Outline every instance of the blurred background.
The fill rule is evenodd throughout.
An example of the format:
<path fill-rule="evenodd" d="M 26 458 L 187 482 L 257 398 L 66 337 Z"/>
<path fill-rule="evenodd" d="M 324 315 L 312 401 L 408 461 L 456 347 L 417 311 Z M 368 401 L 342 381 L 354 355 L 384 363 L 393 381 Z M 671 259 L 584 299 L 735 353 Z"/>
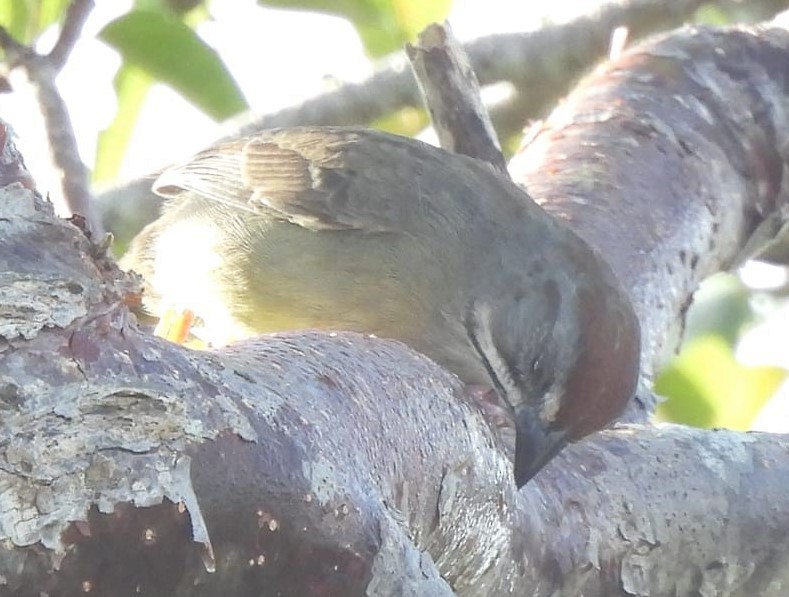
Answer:
<path fill-rule="evenodd" d="M 257 115 L 274 113 L 355 83 L 362 84 L 377 72 L 405 68 L 396 53 L 428 23 L 447 19 L 463 42 L 499 33 L 541 31 L 569 23 L 578 24 L 579 38 L 608 22 L 599 16 L 619 3 L 590 0 L 555 0 L 545 3 L 510 0 L 177 0 L 99 1 L 89 16 L 81 36 L 57 82 L 70 112 L 83 162 L 89 167 L 98 193 L 123 181 L 147 177 L 163 167 L 186 157 L 230 131 L 227 120 L 250 109 Z M 657 379 L 657 392 L 666 397 L 658 412 L 661 419 L 701 426 L 789 432 L 789 312 L 787 268 L 783 265 L 749 262 L 732 274 L 720 274 L 707 281 L 696 297 L 688 318 L 683 349 Z M 13 92 L 0 94 L 0 114 L 17 130 L 18 144 L 39 187 L 58 204 L 60 174 L 51 166 L 46 132 L 27 80 L 14 70 L 0 77 Z M 68 0 L 0 0 L 0 24 L 15 39 L 44 52 L 56 41 Z M 720 24 L 765 20 L 787 6 L 789 2 L 660 2 L 653 4 L 676 5 L 676 22 Z M 570 89 L 579 75 L 604 58 L 604 53 L 581 60 L 555 62 L 561 84 L 548 104 L 525 111 L 516 130 L 499 132 L 506 147 L 513 147 L 530 119 L 539 118 Z M 364 123 L 407 135 L 423 134 L 429 119 L 420 107 L 407 104 Z M 667 28 L 665 23 L 644 9 L 639 34 Z M 483 92 L 493 104 L 513 91 L 506 85 L 495 84 Z M 549 63 L 554 53 L 568 50 L 546 42 L 541 67 Z M 122 251 L 124 234 L 117 233 Z M 601 33 L 610 37 L 611 26 Z"/>

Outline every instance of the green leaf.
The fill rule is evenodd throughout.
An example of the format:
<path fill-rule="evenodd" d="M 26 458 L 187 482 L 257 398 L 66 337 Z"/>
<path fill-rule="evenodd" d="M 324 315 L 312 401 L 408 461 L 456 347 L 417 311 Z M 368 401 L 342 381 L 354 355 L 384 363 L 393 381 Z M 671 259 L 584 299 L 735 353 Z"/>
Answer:
<path fill-rule="evenodd" d="M 424 109 L 411 107 L 405 107 L 380 118 L 370 123 L 370 127 L 380 130 L 405 136 L 414 136 L 423 130 L 430 124 L 429 118 L 427 113 Z"/>
<path fill-rule="evenodd" d="M 12 38 L 22 43 L 29 43 L 28 34 L 28 29 L 30 22 L 30 15 L 29 2 L 23 1 L 0 3 L 0 25 L 6 29 Z"/>
<path fill-rule="evenodd" d="M 36 3 L 37 21 L 37 26 L 39 33 L 56 22 L 62 22 L 67 8 L 71 0 L 42 0 Z"/>
<path fill-rule="evenodd" d="M 140 11 L 148 11 L 159 12 L 176 16 L 183 22 L 191 26 L 195 24 L 192 20 L 193 15 L 199 15 L 197 18 L 201 21 L 208 17 L 208 12 L 206 6 L 207 0 L 134 0 L 133 5 L 133 10 Z"/>
<path fill-rule="evenodd" d="M 358 31 L 368 53 L 374 57 L 378 57 L 399 49 L 407 42 L 413 41 L 419 31 L 432 22 L 441 21 L 447 17 L 453 0 L 338 0 L 332 3 L 325 0 L 259 0 L 259 4 L 270 6 L 300 10 L 307 10 L 344 17 L 350 20 Z"/>
<path fill-rule="evenodd" d="M 162 12 L 137 10 L 129 13 L 109 23 L 99 34 L 100 39 L 120 52 L 125 62 L 139 68 L 155 79 L 167 83 L 190 101 L 216 120 L 223 120 L 247 108 L 246 100 L 218 54 L 200 39 L 195 32 L 179 20 Z"/>
<path fill-rule="evenodd" d="M 121 67 L 115 77 L 114 82 L 117 99 L 117 108 L 115 116 L 109 126 L 99 134 L 97 148 L 96 161 L 93 171 L 94 182 L 115 179 L 118 174 L 139 114 L 149 90 L 153 83 L 153 79 L 147 73 L 136 67 L 126 64 Z"/>
<path fill-rule="evenodd" d="M 47 27 L 62 20 L 70 0 L 6 0 L 0 2 L 0 26 L 4 27 L 16 41 L 26 45 L 33 45 L 36 39 Z"/>
<path fill-rule="evenodd" d="M 692 18 L 693 22 L 700 25 L 723 26 L 729 24 L 731 21 L 731 16 L 726 13 L 723 9 L 710 3 L 707 3 L 698 8 Z"/>
<path fill-rule="evenodd" d="M 656 392 L 669 398 L 657 408 L 658 416 L 664 419 L 701 427 L 722 427 L 740 430 L 749 430 L 756 416 L 786 377 L 787 372 L 781 368 L 761 366 L 746 366 L 736 360 L 728 343 L 720 335 L 712 334 L 696 338 L 687 345 L 677 359 L 660 374 L 655 385 Z"/>

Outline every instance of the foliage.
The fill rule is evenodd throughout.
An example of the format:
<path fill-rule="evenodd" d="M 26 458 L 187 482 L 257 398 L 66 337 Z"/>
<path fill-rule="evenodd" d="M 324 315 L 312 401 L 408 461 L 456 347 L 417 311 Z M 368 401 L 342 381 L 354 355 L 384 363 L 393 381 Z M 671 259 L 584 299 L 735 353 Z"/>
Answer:
<path fill-rule="evenodd" d="M 150 88 L 155 81 L 167 84 L 216 120 L 224 120 L 245 109 L 247 105 L 239 88 L 220 56 L 197 35 L 194 29 L 184 22 L 183 15 L 177 16 L 165 9 L 153 10 L 137 9 L 125 14 L 104 27 L 98 37 L 120 53 L 123 63 L 114 81 L 118 102 L 116 117 L 99 139 L 98 161 L 93 176 L 98 180 L 115 177 L 140 110 Z"/>
<path fill-rule="evenodd" d="M 162 11 L 134 10 L 108 24 L 99 35 L 102 40 L 120 53 L 125 64 L 136 67 L 157 80 L 166 83 L 178 91 L 186 98 L 217 120 L 226 119 L 247 107 L 240 90 L 219 55 L 196 35 L 194 30 L 177 18 Z"/>
<path fill-rule="evenodd" d="M 684 345 L 680 354 L 665 368 L 656 381 L 655 391 L 668 399 L 658 407 L 658 416 L 665 420 L 701 427 L 724 427 L 743 430 L 749 429 L 759 412 L 785 379 L 787 372 L 782 368 L 744 365 L 735 358 L 735 351 L 740 339 L 757 318 L 751 306 L 752 297 L 748 290 L 735 276 L 722 274 L 709 279 L 696 294 L 693 306 L 688 314 Z"/>
<path fill-rule="evenodd" d="M 656 392 L 668 396 L 667 401 L 660 405 L 657 413 L 662 419 L 707 428 L 723 427 L 740 430 L 750 429 L 756 417 L 767 401 L 775 392 L 786 377 L 786 371 L 776 367 L 760 367 L 743 365 L 735 359 L 731 346 L 720 335 L 710 334 L 688 343 L 680 356 L 663 371 L 656 384 Z"/>
<path fill-rule="evenodd" d="M 330 2 L 323 0 L 258 0 L 263 5 L 327 13 L 343 17 L 351 21 L 358 31 L 369 54 L 374 57 L 379 57 L 401 48 L 405 43 L 413 41 L 416 36 L 428 23 L 445 19 L 451 6 L 451 0 L 337 0 Z"/>
<path fill-rule="evenodd" d="M 206 17 L 210 3 L 198 0 L 137 0 L 132 10 L 106 25 L 99 35 L 100 39 L 119 52 L 123 61 L 114 81 L 118 104 L 115 118 L 99 138 L 96 164 L 93 169 L 94 180 L 101 181 L 116 177 L 142 107 L 153 84 L 158 82 L 169 85 L 186 99 L 217 121 L 224 120 L 247 108 L 246 102 L 230 71 L 216 51 L 202 40 L 194 28 Z M 261 5 L 298 10 L 317 11 L 349 19 L 355 26 L 370 56 L 378 57 L 400 48 L 430 22 L 446 18 L 452 0 L 341 0 L 331 3 L 321 0 L 260 0 Z M 14 0 L 0 4 L 0 21 L 19 42 L 30 44 L 50 26 L 63 19 L 69 0 Z M 402 123 L 414 122 L 412 115 Z M 398 126 L 394 119 L 389 126 Z"/>
<path fill-rule="evenodd" d="M 0 3 L 0 22 L 15 40 L 21 43 L 29 45 L 49 26 L 61 20 L 69 3 L 69 0 L 8 0 Z"/>

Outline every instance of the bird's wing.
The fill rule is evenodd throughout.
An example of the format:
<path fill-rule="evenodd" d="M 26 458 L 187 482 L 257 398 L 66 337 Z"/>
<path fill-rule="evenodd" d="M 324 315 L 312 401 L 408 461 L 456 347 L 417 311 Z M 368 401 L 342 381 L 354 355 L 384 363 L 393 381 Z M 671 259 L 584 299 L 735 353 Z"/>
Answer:
<path fill-rule="evenodd" d="M 153 185 L 153 191 L 165 198 L 173 198 L 182 195 L 185 190 L 212 200 L 240 209 L 249 211 L 248 200 L 251 191 L 245 187 L 241 173 L 243 144 L 236 141 L 221 144 L 201 152 L 183 164 L 168 168 L 160 175 Z"/>
<path fill-rule="evenodd" d="M 251 138 L 228 142 L 202 152 L 186 164 L 167 169 L 156 182 L 153 190 L 164 196 L 173 196 L 187 190 L 240 209 L 284 219 L 310 229 L 357 229 L 372 232 L 398 231 L 402 229 L 401 221 L 413 221 L 419 214 L 415 210 L 428 209 L 420 192 L 420 180 L 425 172 L 442 164 L 445 169 L 446 155 L 418 141 L 363 129 L 313 128 L 293 128 L 268 131 Z"/>

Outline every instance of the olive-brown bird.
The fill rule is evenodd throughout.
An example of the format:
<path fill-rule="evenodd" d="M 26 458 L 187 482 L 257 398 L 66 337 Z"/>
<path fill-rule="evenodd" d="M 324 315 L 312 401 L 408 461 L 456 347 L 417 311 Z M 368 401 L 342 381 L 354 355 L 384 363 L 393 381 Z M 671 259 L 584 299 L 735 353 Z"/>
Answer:
<path fill-rule="evenodd" d="M 161 174 L 153 189 L 170 200 L 162 216 L 138 235 L 123 263 L 142 274 L 146 282 L 145 308 L 158 315 L 167 304 L 192 309 L 209 331 L 238 337 L 256 333 L 308 328 L 357 331 L 400 340 L 457 374 L 466 383 L 493 386 L 511 408 L 516 431 L 514 475 L 520 487 L 566 444 L 605 426 L 621 412 L 635 390 L 639 364 L 639 326 L 630 302 L 609 267 L 575 234 L 552 219 L 517 186 L 474 159 L 449 153 L 415 140 L 371 130 L 344 128 L 294 128 L 274 130 L 220 144 Z"/>

